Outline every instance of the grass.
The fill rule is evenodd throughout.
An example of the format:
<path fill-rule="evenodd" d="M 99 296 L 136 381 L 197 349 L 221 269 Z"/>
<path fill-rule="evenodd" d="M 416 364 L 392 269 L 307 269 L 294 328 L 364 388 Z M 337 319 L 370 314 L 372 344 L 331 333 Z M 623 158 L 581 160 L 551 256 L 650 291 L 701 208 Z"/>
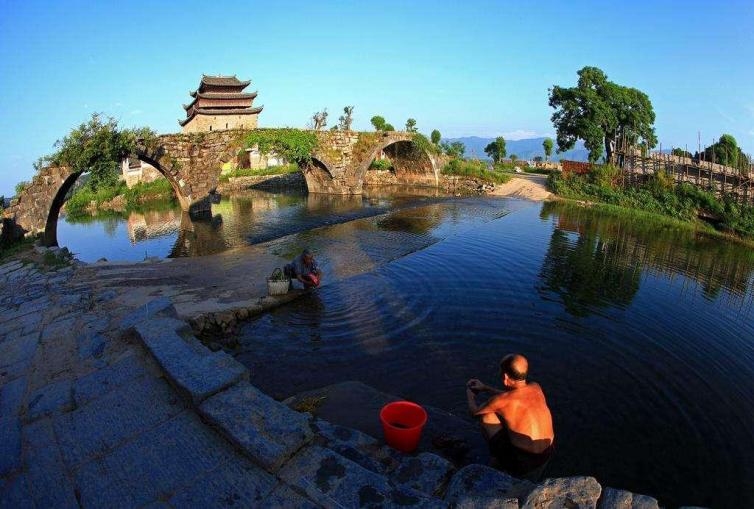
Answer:
<path fill-rule="evenodd" d="M 730 197 L 718 198 L 712 194 L 687 183 L 675 185 L 670 177 L 663 173 L 651 176 L 646 182 L 638 186 L 623 187 L 620 182 L 620 176 L 617 169 L 608 165 L 601 165 L 596 167 L 591 173 L 583 175 L 563 175 L 557 172 L 552 173 L 548 179 L 548 186 L 553 193 L 564 198 L 594 202 L 621 208 L 638 210 L 663 216 L 707 230 L 713 229 L 747 239 L 754 239 L 754 207 L 739 205 Z M 699 217 L 706 218 L 704 223 Z"/>
<path fill-rule="evenodd" d="M 96 209 L 104 203 L 108 202 L 119 196 L 124 196 L 126 211 L 138 210 L 144 203 L 165 201 L 174 199 L 175 193 L 167 179 L 162 178 L 148 183 L 138 183 L 129 189 L 124 182 L 119 182 L 113 186 L 99 186 L 95 191 L 88 183 L 73 192 L 65 205 L 67 214 L 72 217 L 80 217 L 88 214 L 88 209 L 93 201 Z"/>
<path fill-rule="evenodd" d="M 497 169 L 489 170 L 485 162 L 477 160 L 472 160 L 452 159 L 443 167 L 442 174 L 447 175 L 460 176 L 480 179 L 489 182 L 499 184 L 507 183 L 512 177 L 512 175 L 503 171 Z"/>
<path fill-rule="evenodd" d="M 265 168 L 256 169 L 248 168 L 237 168 L 229 171 L 220 176 L 220 182 L 227 182 L 232 178 L 252 176 L 267 176 L 288 174 L 298 172 L 299 168 L 297 164 L 287 164 L 289 165 L 272 166 Z"/>

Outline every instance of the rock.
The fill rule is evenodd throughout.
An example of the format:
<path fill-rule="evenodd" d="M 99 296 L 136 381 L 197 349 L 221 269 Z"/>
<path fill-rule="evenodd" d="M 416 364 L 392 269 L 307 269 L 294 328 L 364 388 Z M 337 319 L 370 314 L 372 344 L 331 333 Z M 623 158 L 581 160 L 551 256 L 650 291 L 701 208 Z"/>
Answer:
<path fill-rule="evenodd" d="M 8 476 L 11 472 L 21 469 L 21 425 L 19 417 L 7 417 L 3 416 L 0 419 L 0 478 Z"/>
<path fill-rule="evenodd" d="M 313 432 L 305 414 L 301 414 L 274 400 L 249 384 L 244 383 L 228 389 L 206 400 L 199 408 L 201 415 L 255 462 L 270 471 L 275 471 L 299 449 L 312 438 Z"/>
<path fill-rule="evenodd" d="M 543 483 L 535 487 L 525 500 L 522 509 L 552 509 L 564 507 L 575 509 L 595 509 L 602 490 L 598 482 L 592 477 L 579 476 L 573 477 L 548 479 Z"/>
<path fill-rule="evenodd" d="M 429 453 L 421 453 L 416 456 L 404 456 L 397 469 L 390 473 L 390 478 L 399 484 L 435 497 L 440 494 L 446 482 L 454 470 L 453 465 L 448 461 L 437 455 Z"/>
<path fill-rule="evenodd" d="M 39 245 L 35 245 L 34 247 L 34 251 L 38 254 L 43 255 L 49 251 L 49 250 L 47 247 Z"/>
<path fill-rule="evenodd" d="M 440 506 L 440 500 L 435 503 L 426 495 L 404 487 L 392 486 L 385 477 L 362 467 L 331 450 L 318 446 L 310 446 L 301 451 L 283 467 L 278 476 L 289 484 L 305 492 L 311 499 L 325 507 L 411 507 Z"/>
<path fill-rule="evenodd" d="M 597 507 L 600 509 L 659 509 L 659 505 L 657 500 L 651 497 L 632 493 L 633 492 L 606 487 L 603 491 Z"/>
<path fill-rule="evenodd" d="M 197 405 L 205 399 L 240 381 L 248 378 L 248 372 L 245 367 L 223 351 L 211 352 L 202 346 L 194 337 L 190 344 L 175 332 L 178 327 L 189 328 L 185 322 L 168 318 L 155 318 L 148 321 L 141 321 L 135 325 L 135 331 L 160 366 L 171 383 L 186 394 Z"/>
<path fill-rule="evenodd" d="M 507 474 L 480 464 L 472 464 L 461 469 L 452 477 L 448 485 L 444 499 L 451 506 L 461 508 L 467 508 L 508 507 L 510 498 L 509 493 L 513 488 L 516 480 Z M 517 508 L 518 501 L 515 499 Z"/>

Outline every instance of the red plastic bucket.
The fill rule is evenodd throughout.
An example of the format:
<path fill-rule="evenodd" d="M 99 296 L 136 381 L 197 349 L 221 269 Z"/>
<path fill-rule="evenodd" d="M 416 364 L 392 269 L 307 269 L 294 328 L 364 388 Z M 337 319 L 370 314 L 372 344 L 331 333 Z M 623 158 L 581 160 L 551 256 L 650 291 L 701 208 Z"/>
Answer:
<path fill-rule="evenodd" d="M 398 401 L 387 404 L 380 410 L 380 419 L 382 423 L 385 439 L 388 445 L 400 451 L 408 453 L 415 450 L 420 440 L 422 431 L 427 421 L 428 417 L 426 412 L 420 405 L 407 401 Z"/>

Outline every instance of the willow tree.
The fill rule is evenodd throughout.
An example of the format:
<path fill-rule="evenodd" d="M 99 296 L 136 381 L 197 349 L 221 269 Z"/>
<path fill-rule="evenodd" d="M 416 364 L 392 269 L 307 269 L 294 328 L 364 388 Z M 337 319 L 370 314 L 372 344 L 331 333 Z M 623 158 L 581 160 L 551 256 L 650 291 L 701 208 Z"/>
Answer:
<path fill-rule="evenodd" d="M 611 160 L 619 140 L 623 137 L 632 144 L 644 143 L 651 149 L 657 142 L 654 127 L 655 115 L 651 102 L 646 94 L 637 89 L 620 85 L 608 80 L 604 72 L 596 67 L 584 67 L 578 73 L 579 79 L 576 87 L 562 87 L 555 85 L 550 91 L 548 104 L 556 110 L 551 118 L 557 134 L 558 151 L 564 151 L 573 148 L 577 140 L 581 139 L 588 150 L 590 161 L 595 162 L 605 152 L 607 161 Z"/>

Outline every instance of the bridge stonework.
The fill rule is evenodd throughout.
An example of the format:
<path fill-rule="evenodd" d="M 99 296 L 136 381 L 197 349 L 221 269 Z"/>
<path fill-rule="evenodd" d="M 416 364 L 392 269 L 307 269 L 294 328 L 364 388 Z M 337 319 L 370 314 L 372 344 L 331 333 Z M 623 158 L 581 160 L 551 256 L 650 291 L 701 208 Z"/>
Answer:
<path fill-rule="evenodd" d="M 317 131 L 318 144 L 309 163 L 302 166 L 309 193 L 319 193 L 353 195 L 362 193 L 364 179 L 372 161 L 384 155 L 390 158 L 397 183 L 437 186 L 439 177 L 440 157 L 423 150 L 415 141 L 412 133 L 392 132 Z M 203 133 L 161 135 L 148 143 L 143 142 L 138 146 L 136 156 L 162 173 L 170 183 L 183 210 L 193 214 L 209 210 L 212 198 L 217 197 L 216 190 L 223 164 L 235 160 L 242 149 L 245 131 L 228 130 Z M 56 229 L 59 212 L 76 180 L 82 174 L 65 167 L 49 167 L 41 170 L 29 185 L 3 213 L 4 235 L 10 229 L 19 234 L 43 234 L 44 245 L 57 245 Z"/>

